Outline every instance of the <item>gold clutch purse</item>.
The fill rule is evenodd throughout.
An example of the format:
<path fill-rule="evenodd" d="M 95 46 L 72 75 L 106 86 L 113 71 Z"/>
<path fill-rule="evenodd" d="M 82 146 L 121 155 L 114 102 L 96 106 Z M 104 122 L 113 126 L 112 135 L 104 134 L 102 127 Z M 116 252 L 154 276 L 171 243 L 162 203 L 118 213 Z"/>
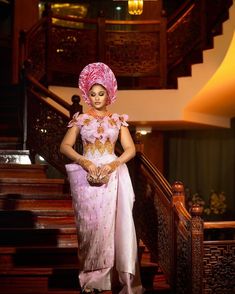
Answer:
<path fill-rule="evenodd" d="M 87 175 L 87 179 L 88 183 L 92 186 L 101 186 L 108 183 L 109 179 L 109 175 L 102 177 L 98 175 L 99 176 L 95 176 L 95 177 L 88 173 Z"/>

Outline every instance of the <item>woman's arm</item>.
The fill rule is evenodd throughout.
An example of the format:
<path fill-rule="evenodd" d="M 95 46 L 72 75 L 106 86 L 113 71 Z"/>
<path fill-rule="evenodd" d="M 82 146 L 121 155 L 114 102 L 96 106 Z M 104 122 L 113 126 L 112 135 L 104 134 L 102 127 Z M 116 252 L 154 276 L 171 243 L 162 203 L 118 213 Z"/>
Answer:
<path fill-rule="evenodd" d="M 114 161 L 109 164 L 104 165 L 101 169 L 100 172 L 100 173 L 103 177 L 112 172 L 121 164 L 123 164 L 127 162 L 132 158 L 135 156 L 136 152 L 134 143 L 131 136 L 128 128 L 123 126 L 121 126 L 120 133 L 120 138 L 121 144 L 124 150 L 124 151 L 121 156 L 120 156 Z"/>
<path fill-rule="evenodd" d="M 83 169 L 84 169 L 93 175 L 96 175 L 97 169 L 95 165 L 93 163 L 77 152 L 75 151 L 73 147 L 79 134 L 79 128 L 76 126 L 72 126 L 74 127 L 69 128 L 62 141 L 60 147 L 60 152 L 73 161 L 77 163 L 83 167 Z"/>
<path fill-rule="evenodd" d="M 128 128 L 123 126 L 122 126 L 120 130 L 120 141 L 124 151 L 120 157 L 118 157 L 118 161 L 122 164 L 127 162 L 135 156 L 136 152 L 135 146 L 131 136 Z"/>

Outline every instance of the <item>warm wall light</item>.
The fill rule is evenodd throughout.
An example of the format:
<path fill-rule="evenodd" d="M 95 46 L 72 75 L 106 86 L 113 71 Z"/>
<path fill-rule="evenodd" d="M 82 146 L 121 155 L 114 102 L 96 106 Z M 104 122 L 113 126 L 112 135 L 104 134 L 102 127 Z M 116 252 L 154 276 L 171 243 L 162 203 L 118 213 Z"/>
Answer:
<path fill-rule="evenodd" d="M 134 15 L 141 15 L 143 11 L 143 0 L 128 0 L 128 10 L 129 14 Z"/>
<path fill-rule="evenodd" d="M 142 135 L 146 135 L 152 132 L 152 128 L 150 127 L 136 127 L 136 133 L 138 133 Z"/>

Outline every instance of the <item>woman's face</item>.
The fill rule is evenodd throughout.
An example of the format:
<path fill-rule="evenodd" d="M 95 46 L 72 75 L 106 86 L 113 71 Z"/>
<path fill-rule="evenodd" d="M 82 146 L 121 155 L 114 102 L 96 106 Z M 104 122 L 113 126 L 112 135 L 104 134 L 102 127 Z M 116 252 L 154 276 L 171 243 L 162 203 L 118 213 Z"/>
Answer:
<path fill-rule="evenodd" d="M 106 108 L 108 96 L 106 89 L 102 86 L 98 84 L 94 84 L 96 85 L 93 85 L 89 92 L 89 97 L 92 105 L 95 109 L 100 110 L 105 110 Z"/>

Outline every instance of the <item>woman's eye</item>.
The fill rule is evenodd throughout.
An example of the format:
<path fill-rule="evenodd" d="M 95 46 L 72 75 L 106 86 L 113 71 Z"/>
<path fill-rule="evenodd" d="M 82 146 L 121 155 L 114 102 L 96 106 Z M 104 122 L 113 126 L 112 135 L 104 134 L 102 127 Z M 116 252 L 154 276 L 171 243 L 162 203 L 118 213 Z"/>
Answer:
<path fill-rule="evenodd" d="M 95 97 L 95 93 L 90 93 L 91 98 L 92 97 Z"/>
<path fill-rule="evenodd" d="M 104 96 L 104 92 L 100 92 L 99 95 L 100 96 Z"/>

